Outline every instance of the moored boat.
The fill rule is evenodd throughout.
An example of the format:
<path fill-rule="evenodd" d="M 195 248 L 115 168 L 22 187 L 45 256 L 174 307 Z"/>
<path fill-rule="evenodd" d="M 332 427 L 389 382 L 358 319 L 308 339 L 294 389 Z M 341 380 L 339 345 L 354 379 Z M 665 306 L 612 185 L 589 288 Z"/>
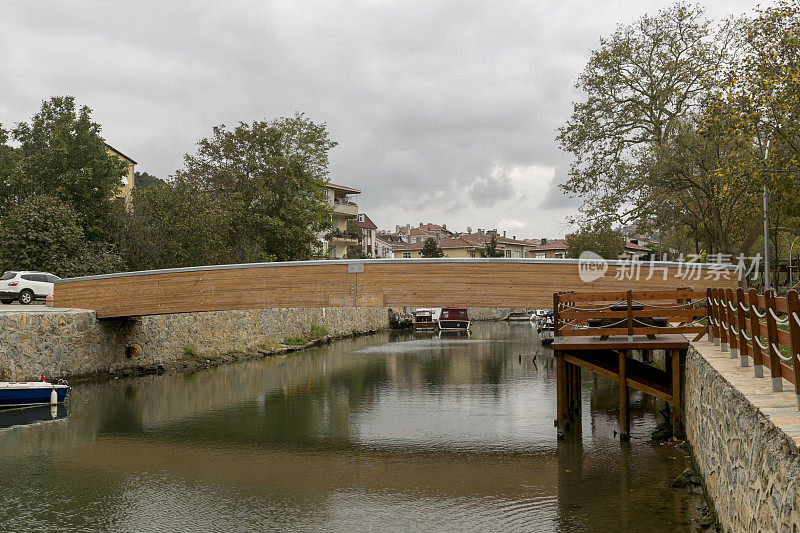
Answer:
<path fill-rule="evenodd" d="M 64 402 L 70 386 L 66 382 L 54 384 L 44 381 L 37 382 L 0 382 L 0 408 L 31 406 L 36 405 L 53 405 Z"/>
<path fill-rule="evenodd" d="M 470 327 L 470 322 L 467 311 L 467 308 L 461 307 L 443 307 L 441 313 L 438 323 L 439 329 L 445 331 L 451 330 L 458 331 L 467 331 Z"/>
<path fill-rule="evenodd" d="M 513 322 L 526 322 L 530 321 L 534 314 L 536 310 L 527 310 L 525 311 L 515 311 L 511 313 L 503 320 Z"/>
<path fill-rule="evenodd" d="M 553 310 L 537 310 L 535 314 L 531 317 L 531 321 L 535 321 L 538 336 L 541 344 L 551 344 L 554 339 L 554 333 Z"/>
<path fill-rule="evenodd" d="M 417 308 L 414 312 L 412 324 L 415 331 L 432 331 L 435 329 L 436 323 L 433 318 L 432 308 Z"/>

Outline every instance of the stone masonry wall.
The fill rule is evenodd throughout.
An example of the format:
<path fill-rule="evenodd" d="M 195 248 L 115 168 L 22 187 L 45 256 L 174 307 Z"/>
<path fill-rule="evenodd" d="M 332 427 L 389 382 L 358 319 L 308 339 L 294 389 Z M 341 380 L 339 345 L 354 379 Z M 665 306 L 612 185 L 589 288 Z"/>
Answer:
<path fill-rule="evenodd" d="M 710 497 L 713 501 L 723 531 L 798 531 L 800 526 L 800 457 L 796 443 L 772 422 L 714 368 L 694 347 L 690 347 L 687 357 L 685 376 L 685 430 Z"/>
<path fill-rule="evenodd" d="M 312 324 L 325 325 L 329 334 L 337 336 L 380 330 L 388 327 L 387 307 L 331 307 L 224 311 L 148 316 L 142 318 L 97 320 L 93 312 L 78 310 L 54 311 L 30 311 L 0 314 L 0 380 L 18 380 L 37 379 L 44 372 L 48 377 L 64 377 L 89 374 L 138 366 L 172 362 L 182 357 L 186 346 L 193 346 L 198 352 L 214 351 L 218 352 L 243 351 L 257 347 L 265 337 L 297 337 L 309 334 Z M 508 315 L 509 309 L 470 308 L 471 317 L 475 320 L 499 319 Z M 141 346 L 141 354 L 131 358 L 126 355 L 126 348 L 134 344 Z"/>
<path fill-rule="evenodd" d="M 337 336 L 380 330 L 388 327 L 387 308 L 365 307 L 353 308 L 333 307 L 327 308 L 240 310 L 150 316 L 132 319 L 97 320 L 93 312 L 80 310 L 9 313 L 0 314 L 0 379 L 37 379 L 44 371 L 48 377 L 66 377 L 175 361 L 183 356 L 185 347 L 191 345 L 199 351 L 242 351 L 256 347 L 268 336 L 279 338 L 308 335 L 312 324 L 325 325 L 329 334 Z M 141 346 L 141 355 L 127 357 L 126 348 L 133 344 Z"/>

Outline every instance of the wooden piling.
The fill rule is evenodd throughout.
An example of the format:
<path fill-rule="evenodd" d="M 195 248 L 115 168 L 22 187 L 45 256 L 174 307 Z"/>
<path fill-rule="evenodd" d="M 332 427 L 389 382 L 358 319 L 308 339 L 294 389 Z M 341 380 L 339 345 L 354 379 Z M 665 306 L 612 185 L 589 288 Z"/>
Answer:
<path fill-rule="evenodd" d="M 744 308 L 745 296 L 745 292 L 743 288 L 739 287 L 736 292 L 736 297 L 738 333 L 738 345 L 740 360 L 740 366 L 745 367 L 749 366 L 749 345 L 746 337 L 747 321 Z"/>
<path fill-rule="evenodd" d="M 737 323 L 735 313 L 731 307 L 734 301 L 734 294 L 732 289 L 728 288 L 725 292 L 725 312 L 729 329 L 729 335 L 730 357 L 733 358 L 737 357 L 739 353 L 738 346 L 738 337 L 735 333 L 735 329 L 734 325 Z"/>
<path fill-rule="evenodd" d="M 671 350 L 672 354 L 671 360 L 672 404 L 671 420 L 673 428 L 673 433 L 676 434 L 680 431 L 681 423 L 681 393 L 680 370 L 680 361 L 681 357 L 680 350 Z"/>
<path fill-rule="evenodd" d="M 619 350 L 619 419 L 620 441 L 627 441 L 630 439 L 629 400 L 629 393 L 627 383 L 626 361 L 628 353 L 624 350 Z"/>
<path fill-rule="evenodd" d="M 750 329 L 752 336 L 752 342 L 750 346 L 752 350 L 755 377 L 759 378 L 763 378 L 763 356 L 762 351 L 756 340 L 757 336 L 761 332 L 759 318 L 756 312 L 758 302 L 758 298 L 756 289 L 750 289 L 748 292 L 748 300 L 750 316 Z"/>

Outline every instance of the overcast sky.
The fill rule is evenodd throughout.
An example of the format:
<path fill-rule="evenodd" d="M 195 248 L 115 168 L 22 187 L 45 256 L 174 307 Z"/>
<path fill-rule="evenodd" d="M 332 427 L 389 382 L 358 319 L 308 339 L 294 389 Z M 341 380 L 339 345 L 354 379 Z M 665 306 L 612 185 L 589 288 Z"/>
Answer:
<path fill-rule="evenodd" d="M 137 169 L 166 178 L 182 165 L 182 158 L 215 124 L 268 119 L 303 111 L 314 121 L 325 122 L 338 145 L 331 153 L 331 181 L 362 189 L 358 204 L 382 229 L 405 223 L 436 222 L 455 229 L 498 228 L 518 237 L 563 236 L 566 217 L 575 211 L 576 202 L 557 193 L 556 182 L 563 180 L 570 161 L 554 142 L 555 129 L 568 118 L 572 101 L 581 97 L 572 86 L 600 37 L 646 12 L 656 12 L 670 1 L 584 0 L 478 2 L 470 0 L 414 1 L 263 1 L 259 0 L 193 1 L 138 0 L 134 2 L 39 0 L 3 3 L 0 13 L 0 122 L 7 126 L 30 117 L 49 96 L 69 94 L 92 109 L 107 141 L 139 162 Z M 713 18 L 750 11 L 755 1 L 715 0 L 704 4 Z"/>

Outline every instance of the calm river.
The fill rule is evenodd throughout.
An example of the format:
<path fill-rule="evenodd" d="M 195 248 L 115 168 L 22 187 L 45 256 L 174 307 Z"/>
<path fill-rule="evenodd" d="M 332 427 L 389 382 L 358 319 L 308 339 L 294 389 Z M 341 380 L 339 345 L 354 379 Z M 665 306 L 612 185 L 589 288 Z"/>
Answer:
<path fill-rule="evenodd" d="M 698 500 L 669 484 L 688 464 L 683 449 L 648 442 L 656 421 L 651 402 L 632 394 L 632 442 L 621 446 L 617 439 L 616 386 L 601 378 L 597 385 L 584 373 L 582 429 L 558 443 L 553 423 L 555 412 L 555 370 L 551 349 L 539 347 L 535 332 L 528 324 L 477 323 L 471 338 L 385 333 L 342 341 L 300 353 L 227 365 L 191 374 L 178 373 L 74 386 L 64 418 L 0 428 L 0 531 L 67 530 L 174 531 L 413 531 L 447 530 L 496 531 L 691 531 Z M 30 414 L 50 418 L 50 408 Z M 5 415 L 0 424 L 19 423 Z"/>

